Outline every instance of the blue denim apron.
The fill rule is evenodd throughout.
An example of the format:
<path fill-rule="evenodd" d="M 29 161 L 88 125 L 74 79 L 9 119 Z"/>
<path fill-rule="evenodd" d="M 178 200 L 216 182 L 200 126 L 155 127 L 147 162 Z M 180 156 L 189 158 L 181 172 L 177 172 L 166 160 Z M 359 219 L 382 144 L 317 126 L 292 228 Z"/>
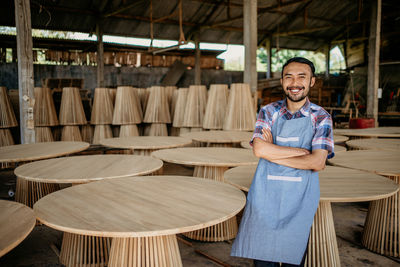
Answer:
<path fill-rule="evenodd" d="M 301 170 L 276 164 L 264 159 L 260 158 L 254 178 L 247 197 L 247 202 L 236 239 L 232 247 L 231 255 L 234 256 L 276 262 L 282 262 L 292 264 L 300 264 L 306 248 L 313 219 L 318 206 L 320 195 L 318 173 L 310 170 Z M 272 127 L 273 142 L 278 145 L 301 148 L 311 150 L 314 128 L 311 116 L 287 120 L 279 116 Z"/>

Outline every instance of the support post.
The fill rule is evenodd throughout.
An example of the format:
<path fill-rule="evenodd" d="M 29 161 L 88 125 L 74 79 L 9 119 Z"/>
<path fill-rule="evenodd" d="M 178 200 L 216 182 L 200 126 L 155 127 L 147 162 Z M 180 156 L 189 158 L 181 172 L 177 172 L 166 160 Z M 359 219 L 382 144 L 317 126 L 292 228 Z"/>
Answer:
<path fill-rule="evenodd" d="M 194 84 L 197 85 L 201 85 L 201 61 L 200 63 L 201 57 L 201 53 L 199 45 L 200 45 L 199 34 L 198 32 L 195 36 L 195 79 Z"/>
<path fill-rule="evenodd" d="M 271 42 L 271 38 L 267 38 L 265 48 L 267 52 L 267 65 L 266 78 L 268 78 L 268 79 L 272 77 L 272 67 L 271 69 L 272 61 L 272 51 Z"/>
<path fill-rule="evenodd" d="M 370 32 L 369 40 L 368 57 L 368 62 L 367 101 L 367 116 L 375 119 L 375 127 L 379 126 L 378 125 L 378 101 L 377 94 L 379 83 L 379 65 L 380 43 L 381 19 L 381 10 L 382 0 L 375 0 L 371 2 L 372 6 L 371 7 L 372 13 L 371 11 Z"/>
<path fill-rule="evenodd" d="M 35 143 L 34 119 L 33 115 L 34 99 L 34 87 L 33 68 L 32 35 L 31 21 L 30 2 L 29 0 L 14 0 L 15 8 L 16 31 L 18 67 L 18 81 L 19 93 L 20 115 L 21 144 L 31 143 Z"/>
<path fill-rule="evenodd" d="M 330 45 L 329 43 L 325 45 L 325 50 L 324 48 L 325 56 L 325 61 L 326 59 L 325 64 L 326 66 L 325 79 L 329 79 L 330 67 Z"/>
<path fill-rule="evenodd" d="M 244 83 L 249 83 L 252 93 L 255 93 L 257 89 L 257 71 L 256 67 L 257 37 L 257 0 L 243 0 L 243 37 L 245 49 L 245 55 L 244 74 L 243 79 Z"/>
<path fill-rule="evenodd" d="M 103 36 L 103 21 L 99 21 L 96 26 L 97 44 L 97 87 L 104 87 L 104 55 Z"/>

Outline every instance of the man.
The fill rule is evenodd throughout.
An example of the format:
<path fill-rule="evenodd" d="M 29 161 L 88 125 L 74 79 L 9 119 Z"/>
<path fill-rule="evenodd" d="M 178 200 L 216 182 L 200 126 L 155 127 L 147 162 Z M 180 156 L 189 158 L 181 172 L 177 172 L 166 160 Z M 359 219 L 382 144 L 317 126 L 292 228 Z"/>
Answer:
<path fill-rule="evenodd" d="M 310 230 L 319 201 L 319 188 L 318 171 L 324 169 L 327 156 L 332 158 L 334 146 L 331 116 L 324 109 L 310 102 L 307 96 L 315 81 L 314 73 L 315 69 L 313 63 L 305 58 L 297 57 L 287 60 L 282 69 L 281 84 L 286 95 L 286 99 L 266 105 L 260 110 L 251 144 L 255 155 L 260 158 L 254 178 L 248 194 L 246 206 L 237 237 L 233 245 L 231 255 L 254 259 L 255 266 L 280 266 L 304 266 L 307 245 Z"/>

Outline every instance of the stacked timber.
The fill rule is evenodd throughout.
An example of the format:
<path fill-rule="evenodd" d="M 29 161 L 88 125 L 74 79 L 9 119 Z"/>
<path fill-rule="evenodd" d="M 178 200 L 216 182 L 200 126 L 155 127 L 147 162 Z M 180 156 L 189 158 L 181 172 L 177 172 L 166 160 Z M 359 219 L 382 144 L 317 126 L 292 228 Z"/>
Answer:
<path fill-rule="evenodd" d="M 223 130 L 244 131 L 253 131 L 256 119 L 256 113 L 254 107 L 254 102 L 250 90 L 250 85 L 242 83 L 237 83 L 231 85 L 227 107 Z"/>
<path fill-rule="evenodd" d="M 206 129 L 222 130 L 224 122 L 228 97 L 228 86 L 224 84 L 212 84 L 210 87 L 204 118 L 203 124 L 203 128 Z"/>
<path fill-rule="evenodd" d="M 58 126 L 59 124 L 52 95 L 50 88 L 42 87 L 34 87 L 35 104 L 34 109 L 35 133 L 35 138 L 36 142 L 52 142 L 55 140 L 53 136 L 52 129 L 51 127 Z"/>
<path fill-rule="evenodd" d="M 14 145 L 14 141 L 11 132 L 9 128 L 15 127 L 18 126 L 18 123 L 15 116 L 7 91 L 6 87 L 0 87 L 0 146 L 3 146 Z"/>
<path fill-rule="evenodd" d="M 176 91 L 176 99 L 174 111 L 173 122 L 171 130 L 171 135 L 174 136 L 178 136 L 182 133 L 190 131 L 189 130 L 189 129 L 183 127 L 183 123 L 185 112 L 187 97 L 189 88 L 181 88 Z"/>
<path fill-rule="evenodd" d="M 199 85 L 190 85 L 189 89 L 185 109 L 185 111 L 183 123 L 183 127 L 190 128 L 190 131 L 202 131 L 205 109 L 207 101 L 207 90 L 205 86 Z"/>
<path fill-rule="evenodd" d="M 111 125 L 113 118 L 113 112 L 114 108 L 113 107 L 112 98 L 110 93 L 109 88 L 95 88 L 93 104 L 91 115 L 91 124 L 95 125 L 93 139 L 93 144 L 99 144 L 100 140 L 106 138 L 111 138 L 113 137 L 111 129 Z"/>
<path fill-rule="evenodd" d="M 129 86 L 118 86 L 116 94 L 115 106 L 113 116 L 112 125 L 120 125 L 119 133 L 119 137 L 139 136 L 139 133 L 137 125 L 142 122 L 143 113 L 142 112 L 141 105 L 137 89 Z"/>
<path fill-rule="evenodd" d="M 87 122 L 84 111 L 82 101 L 80 94 L 79 88 L 75 87 L 64 87 L 62 91 L 61 103 L 60 108 L 59 119 L 60 123 L 63 127 L 61 135 L 61 141 L 82 141 L 82 138 L 79 126 L 87 124 Z"/>
<path fill-rule="evenodd" d="M 151 136 L 168 136 L 167 123 L 171 123 L 171 118 L 169 109 L 168 100 L 165 88 L 160 86 L 153 86 L 149 89 L 150 93 L 148 99 L 145 113 L 143 122 L 151 124 L 145 126 L 144 135 Z"/>

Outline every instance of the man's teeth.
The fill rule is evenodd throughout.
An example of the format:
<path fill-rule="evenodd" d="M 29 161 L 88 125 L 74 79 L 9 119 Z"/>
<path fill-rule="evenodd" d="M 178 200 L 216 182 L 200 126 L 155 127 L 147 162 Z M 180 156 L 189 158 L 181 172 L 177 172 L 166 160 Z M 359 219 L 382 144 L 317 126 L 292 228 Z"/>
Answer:
<path fill-rule="evenodd" d="M 291 89 L 291 92 L 296 93 L 300 91 L 300 89 Z"/>

